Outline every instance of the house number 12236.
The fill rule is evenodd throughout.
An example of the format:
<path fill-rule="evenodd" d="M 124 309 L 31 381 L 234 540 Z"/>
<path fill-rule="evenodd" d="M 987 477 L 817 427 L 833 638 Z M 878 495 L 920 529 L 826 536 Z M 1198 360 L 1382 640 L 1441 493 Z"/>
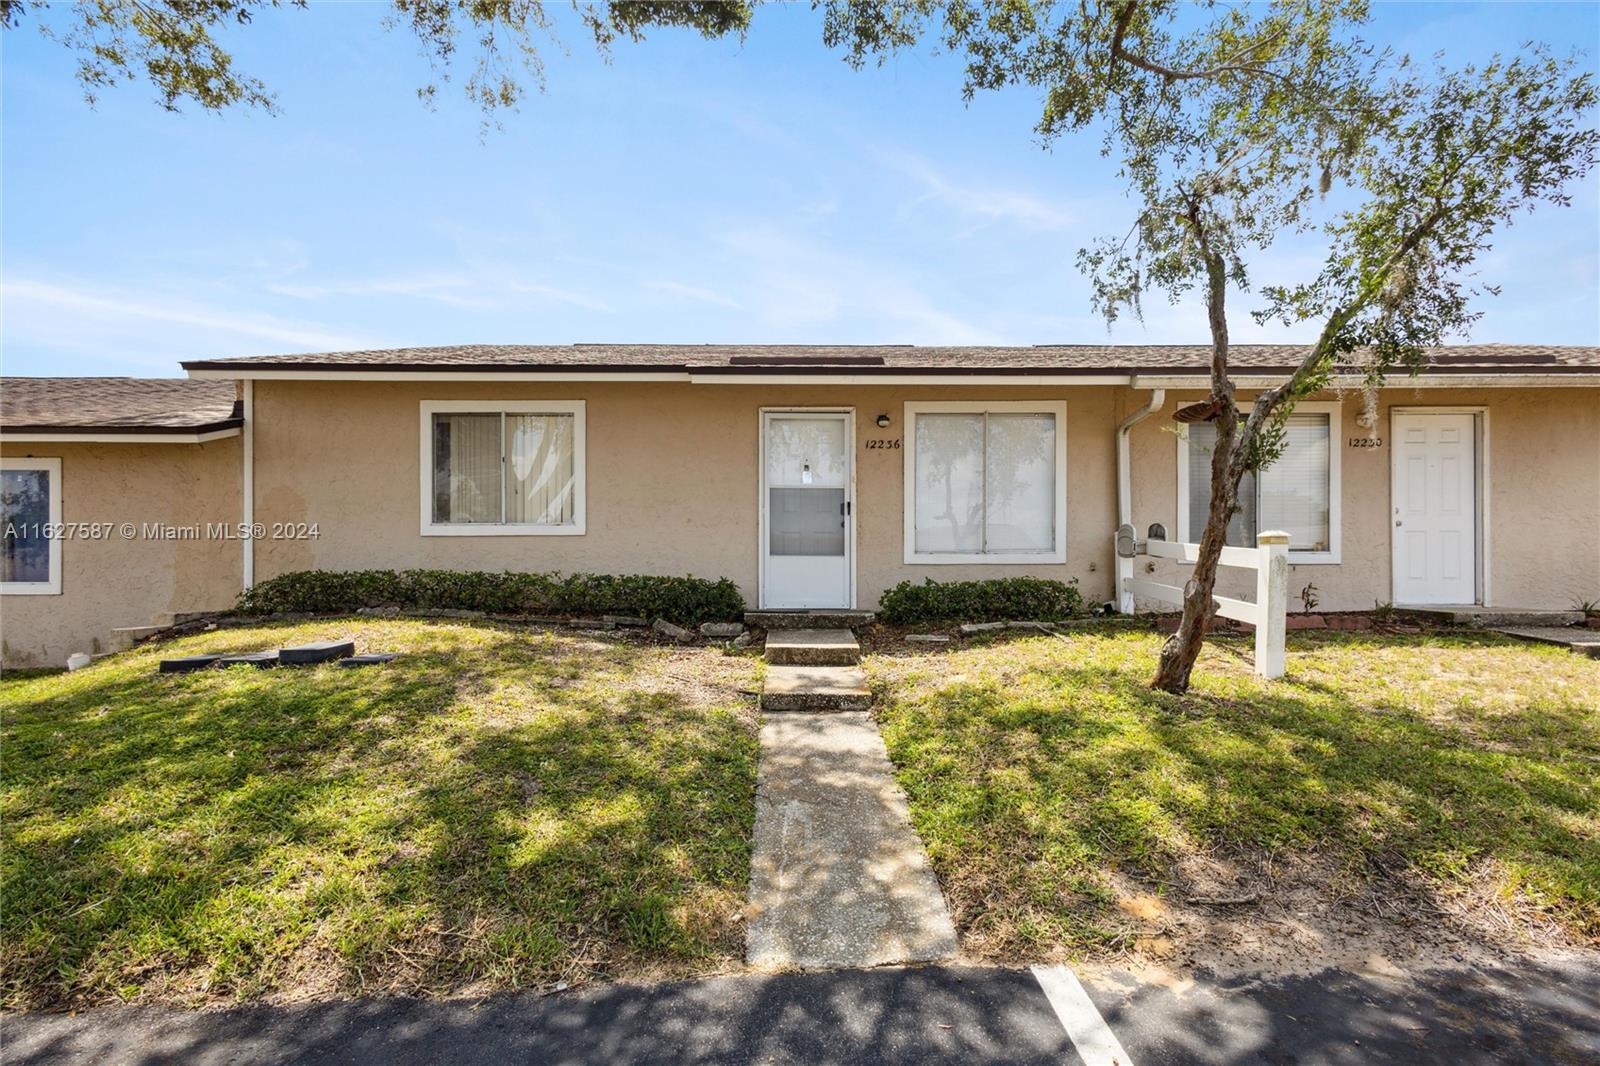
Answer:
<path fill-rule="evenodd" d="M 870 438 L 865 441 L 865 446 L 868 450 L 879 449 L 898 449 L 902 446 L 900 438 Z"/>
<path fill-rule="evenodd" d="M 1382 439 L 1378 437 L 1351 437 L 1347 442 L 1350 447 L 1355 448 L 1378 448 L 1382 446 Z"/>

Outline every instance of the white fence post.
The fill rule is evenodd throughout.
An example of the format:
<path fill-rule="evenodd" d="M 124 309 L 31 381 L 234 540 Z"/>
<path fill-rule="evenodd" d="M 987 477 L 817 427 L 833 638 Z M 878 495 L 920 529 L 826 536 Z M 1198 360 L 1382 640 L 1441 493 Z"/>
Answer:
<path fill-rule="evenodd" d="M 1285 671 L 1286 612 L 1287 602 L 1287 557 L 1290 535 L 1280 531 L 1265 531 L 1258 535 L 1258 550 L 1261 556 L 1257 569 L 1256 603 L 1259 614 L 1255 629 L 1255 673 L 1269 679 L 1282 677 Z"/>

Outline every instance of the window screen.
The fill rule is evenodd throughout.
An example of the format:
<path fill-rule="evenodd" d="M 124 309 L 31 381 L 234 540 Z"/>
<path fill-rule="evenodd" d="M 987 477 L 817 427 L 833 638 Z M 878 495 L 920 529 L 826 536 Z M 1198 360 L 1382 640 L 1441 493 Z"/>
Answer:
<path fill-rule="evenodd" d="M 11 583 L 46 583 L 51 581 L 49 527 L 51 519 L 51 472 L 46 469 L 6 469 L 0 472 L 0 532 L 4 533 L 0 546 L 0 581 Z"/>
<path fill-rule="evenodd" d="M 915 414 L 914 550 L 918 554 L 1042 554 L 1056 550 L 1057 427 L 1054 413 L 967 412 Z"/>
<path fill-rule="evenodd" d="M 467 413 L 434 414 L 432 424 L 433 448 L 433 521 L 442 524 L 506 524 L 547 526 L 574 525 L 576 476 L 575 419 L 571 413 Z"/>
<path fill-rule="evenodd" d="M 1277 529 L 1290 533 L 1290 552 L 1324 552 L 1330 549 L 1331 439 L 1330 417 L 1325 413 L 1293 414 L 1286 427 L 1285 450 L 1271 466 L 1259 472 L 1247 472 L 1239 485 L 1239 507 L 1228 526 L 1227 544 L 1238 546 L 1254 546 L 1260 529 Z M 1210 506 L 1211 465 L 1216 439 L 1216 428 L 1206 422 L 1188 426 L 1187 470 L 1188 484 L 1188 526 L 1190 538 L 1197 539 L 1205 526 Z"/>

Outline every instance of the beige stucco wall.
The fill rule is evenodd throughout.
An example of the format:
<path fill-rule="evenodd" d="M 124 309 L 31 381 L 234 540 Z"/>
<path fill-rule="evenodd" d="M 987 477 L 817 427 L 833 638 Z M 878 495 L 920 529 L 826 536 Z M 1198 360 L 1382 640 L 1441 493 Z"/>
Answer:
<path fill-rule="evenodd" d="M 1091 603 L 1112 598 L 1111 531 L 1116 522 L 1114 426 L 1147 395 L 1114 387 L 774 386 L 607 383 L 258 382 L 255 387 L 256 517 L 259 523 L 315 522 L 319 538 L 263 541 L 256 548 L 258 578 L 306 568 L 433 567 L 658 573 L 732 577 L 753 606 L 758 598 L 758 432 L 761 407 L 854 407 L 856 415 L 857 604 L 869 608 L 896 581 L 1032 574 L 1078 580 Z M 869 438 L 903 438 L 905 401 L 1048 398 L 1067 402 L 1067 563 L 1058 565 L 909 565 L 903 562 L 903 451 L 867 449 Z M 1417 390 L 1386 391 L 1376 433 L 1387 438 L 1391 406 L 1485 406 L 1488 415 L 1488 586 L 1491 605 L 1564 608 L 1577 598 L 1600 598 L 1600 389 Z M 422 399 L 582 399 L 587 401 L 587 534 L 567 537 L 425 537 L 420 534 L 419 405 Z M 63 595 L 0 598 L 0 635 L 6 666 L 60 664 L 70 652 L 107 650 L 113 627 L 146 624 L 177 612 L 227 607 L 240 585 L 241 551 L 237 541 L 124 540 L 66 542 Z M 64 520 L 180 524 L 240 521 L 240 440 L 235 438 L 200 445 L 96 444 L 3 445 L 3 454 L 51 456 L 62 459 Z M 1314 580 L 1325 610 L 1362 609 L 1390 599 L 1389 448 L 1350 449 L 1347 438 L 1373 435 L 1355 424 L 1360 398 L 1350 395 L 1342 408 L 1342 563 L 1293 567 L 1291 595 Z M 1163 415 L 1133 430 L 1134 514 L 1139 527 L 1164 521 L 1175 536 L 1177 440 Z M 1250 595 L 1250 575 L 1225 571 L 1224 593 Z M 1198 394 L 1168 394 L 1167 412 Z M 880 412 L 894 419 L 887 430 L 873 424 Z M 1155 574 L 1182 581 L 1176 567 Z"/>
<path fill-rule="evenodd" d="M 63 665 L 69 653 L 113 650 L 113 628 L 167 621 L 175 613 L 231 607 L 240 587 L 242 551 L 237 541 L 152 539 L 139 527 L 148 522 L 182 525 L 240 521 L 241 443 L 238 437 L 197 444 L 84 444 L 74 443 L 0 444 L 0 455 L 60 458 L 63 523 L 133 522 L 137 533 L 131 540 L 117 532 L 107 539 L 66 539 L 62 545 L 62 591 L 60 595 L 0 596 L 0 643 L 5 667 Z"/>
<path fill-rule="evenodd" d="M 758 595 L 758 415 L 763 406 L 855 407 L 857 604 L 874 607 L 884 589 L 903 579 L 993 577 L 1025 573 L 1079 579 L 1086 595 L 1099 602 L 1111 596 L 1109 541 L 1115 511 L 1114 427 L 1118 398 L 1113 388 L 812 387 L 631 383 L 591 384 L 266 382 L 255 383 L 257 520 L 318 522 L 320 539 L 259 544 L 257 578 L 305 568 L 434 567 L 683 574 L 733 578 L 753 607 Z M 1055 565 L 904 565 L 902 451 L 867 449 L 868 438 L 902 438 L 904 401 L 938 399 L 1064 399 L 1067 403 L 1067 563 Z M 587 532 L 581 536 L 428 537 L 420 535 L 419 406 L 422 399 L 584 399 L 587 403 Z M 887 411 L 894 425 L 881 431 L 873 420 Z"/>
<path fill-rule="evenodd" d="M 1376 427 L 1366 430 L 1355 423 L 1364 406 L 1358 393 L 1345 394 L 1341 409 L 1342 547 L 1340 564 L 1291 566 L 1290 610 L 1299 609 L 1298 592 L 1315 582 L 1323 610 L 1363 610 L 1392 600 L 1389 425 L 1391 408 L 1480 407 L 1487 409 L 1487 602 L 1494 606 L 1569 609 L 1575 599 L 1600 599 L 1600 388 L 1542 388 L 1482 390 L 1401 388 L 1383 390 Z M 1177 536 L 1177 441 L 1170 418 L 1151 418 L 1132 431 L 1135 521 L 1142 534 L 1150 522 L 1162 522 Z M 1219 592 L 1253 599 L 1254 577 L 1250 572 L 1224 569 Z M 1150 574 L 1157 580 L 1182 582 L 1178 566 L 1158 563 Z M 1203 397 L 1199 392 L 1168 393 L 1166 412 Z M 1349 448 L 1350 437 L 1382 437 L 1382 448 Z M 1341 399 L 1329 393 L 1316 399 Z"/>
<path fill-rule="evenodd" d="M 257 548 L 260 578 L 295 569 L 423 566 L 496 569 L 635 571 L 732 577 L 753 606 L 758 599 L 758 412 L 765 406 L 854 407 L 856 415 L 858 606 L 873 607 L 884 590 L 902 579 L 951 579 L 1025 574 L 1078 579 L 1091 603 L 1112 598 L 1111 531 L 1115 524 L 1114 426 L 1147 395 L 1114 387 L 768 386 L 636 383 L 481 383 L 260 382 L 255 386 L 258 520 L 315 522 L 321 539 L 264 543 Z M 903 451 L 866 449 L 869 438 L 902 437 L 907 400 L 1064 399 L 1067 404 L 1067 562 L 1063 565 L 907 565 L 903 560 Z M 1600 597 L 1600 389 L 1426 390 L 1386 390 L 1376 433 L 1386 438 L 1390 406 L 1486 406 L 1489 411 L 1489 601 L 1498 605 L 1564 608 L 1575 598 Z M 586 399 L 588 533 L 574 537 L 423 537 L 419 530 L 419 402 L 425 399 Z M 1342 563 L 1294 566 L 1292 593 L 1314 580 L 1325 610 L 1366 609 L 1390 599 L 1389 448 L 1350 449 L 1347 438 L 1374 435 L 1354 425 L 1361 401 L 1352 393 L 1342 407 Z M 1176 440 L 1168 417 L 1147 419 L 1133 433 L 1135 519 L 1141 528 L 1161 520 L 1176 534 Z M 1248 574 L 1226 571 L 1233 594 L 1253 592 Z M 1197 395 L 1169 394 L 1167 412 Z M 874 426 L 879 412 L 892 415 L 888 430 Z"/>

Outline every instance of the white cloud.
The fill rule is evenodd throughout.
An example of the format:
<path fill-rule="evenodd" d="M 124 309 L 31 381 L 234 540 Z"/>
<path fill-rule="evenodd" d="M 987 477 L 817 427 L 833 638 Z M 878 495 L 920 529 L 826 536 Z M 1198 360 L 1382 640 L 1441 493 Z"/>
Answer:
<path fill-rule="evenodd" d="M 198 340 L 227 351 L 238 351 L 243 340 L 302 350 L 330 350 L 365 347 L 369 340 L 318 323 L 154 295 L 116 290 L 102 290 L 23 279 L 7 279 L 4 292 L 7 336 L 13 341 L 54 348 L 82 349 L 116 343 L 131 351 L 196 351 Z M 149 335 L 152 324 L 161 328 L 156 336 Z"/>
<path fill-rule="evenodd" d="M 878 152 L 878 156 L 885 165 L 914 179 L 924 190 L 919 200 L 937 202 L 964 214 L 986 219 L 1016 223 L 1033 229 L 1058 230 L 1070 228 L 1078 221 L 1070 212 L 1047 200 L 1018 190 L 964 183 L 948 177 L 922 157 L 906 152 Z"/>
<path fill-rule="evenodd" d="M 389 296 L 428 300 L 458 309 L 484 311 L 507 310 L 526 302 L 518 297 L 534 297 L 540 300 L 567 304 L 594 311 L 610 310 L 604 302 L 580 292 L 536 282 L 516 281 L 489 274 L 444 274 L 407 277 L 357 279 L 320 282 L 283 282 L 267 285 L 268 291 L 298 299 L 318 301 L 335 296 Z"/>

